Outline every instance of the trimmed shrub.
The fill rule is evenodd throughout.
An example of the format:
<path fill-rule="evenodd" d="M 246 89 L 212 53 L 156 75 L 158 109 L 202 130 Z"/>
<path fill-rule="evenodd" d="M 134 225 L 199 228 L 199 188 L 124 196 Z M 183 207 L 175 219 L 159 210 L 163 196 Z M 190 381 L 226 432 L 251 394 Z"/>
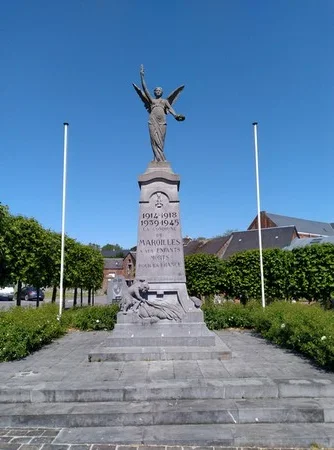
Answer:
<path fill-rule="evenodd" d="M 204 304 L 202 308 L 205 321 L 209 329 L 214 330 L 229 328 L 253 328 L 253 311 L 260 309 L 260 304 L 257 302 L 248 302 L 246 306 L 229 302 L 221 304 Z"/>
<path fill-rule="evenodd" d="M 116 321 L 116 316 L 119 309 L 117 305 L 107 306 L 100 306 L 76 308 L 65 310 L 60 321 L 57 318 L 58 310 L 58 306 L 54 304 L 46 304 L 37 309 L 30 307 L 26 308 L 16 307 L 12 308 L 8 311 L 4 311 L 0 313 L 0 362 L 20 359 L 30 354 L 63 335 L 71 328 L 75 328 L 81 330 L 112 330 Z"/>
<path fill-rule="evenodd" d="M 98 306 L 89 306 L 77 308 L 73 308 L 65 311 L 62 320 L 67 327 L 68 328 L 74 328 L 85 331 L 94 330 L 111 330 L 113 329 L 117 319 L 117 313 L 120 308 L 116 305 Z"/>
<path fill-rule="evenodd" d="M 57 320 L 57 306 L 48 304 L 36 309 L 31 307 L 27 308 L 14 307 L 8 311 L 0 313 L 0 361 L 8 361 L 22 358 L 39 349 L 43 346 L 52 342 L 52 340 L 61 336 L 66 332 L 66 327 Z"/>
<path fill-rule="evenodd" d="M 228 302 L 220 305 L 203 305 L 205 321 L 210 329 L 220 329 L 234 327 L 251 328 L 258 332 L 265 338 L 278 345 L 298 352 L 309 358 L 321 366 L 334 371 L 334 315 L 332 311 L 324 311 L 318 304 L 308 305 L 297 303 L 291 303 L 279 301 L 271 304 L 264 309 L 256 302 L 250 302 L 245 306 Z"/>
<path fill-rule="evenodd" d="M 185 267 L 187 283 L 187 289 L 190 296 L 208 296 L 216 294 L 225 290 L 225 262 L 214 255 L 208 254 L 193 254 L 185 257 Z"/>
<path fill-rule="evenodd" d="M 253 317 L 254 323 L 254 327 L 262 336 L 278 345 L 295 350 L 312 359 L 318 364 L 333 370 L 334 366 L 334 316 L 332 311 L 325 311 L 318 305 L 305 305 L 296 303 L 294 304 L 279 302 L 275 302 L 263 311 L 258 311 Z"/>

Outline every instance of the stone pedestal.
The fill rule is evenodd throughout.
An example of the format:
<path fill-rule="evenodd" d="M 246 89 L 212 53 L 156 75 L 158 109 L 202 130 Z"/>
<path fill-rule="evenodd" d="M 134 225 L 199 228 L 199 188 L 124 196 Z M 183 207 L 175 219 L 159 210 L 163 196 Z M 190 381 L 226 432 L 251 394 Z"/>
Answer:
<path fill-rule="evenodd" d="M 181 178 L 172 171 L 169 162 L 151 162 L 145 173 L 139 176 L 140 199 L 136 261 L 136 279 L 145 281 L 150 286 L 146 296 L 147 302 L 140 303 L 138 307 L 119 313 L 114 331 L 108 340 L 89 354 L 89 361 L 167 360 L 172 359 L 186 360 L 193 359 L 231 359 L 231 351 L 213 332 L 209 331 L 203 319 L 203 313 L 188 296 L 186 284 L 178 191 Z M 165 315 L 170 318 L 160 318 Z"/>
<path fill-rule="evenodd" d="M 136 262 L 136 278 L 145 280 L 151 286 L 147 298 L 159 299 L 174 303 L 179 303 L 185 312 L 194 310 L 194 306 L 187 294 L 182 235 L 181 231 L 180 208 L 178 195 L 180 180 L 179 176 L 174 174 L 168 162 L 151 162 L 144 174 L 139 177 L 140 195 L 140 200 Z"/>

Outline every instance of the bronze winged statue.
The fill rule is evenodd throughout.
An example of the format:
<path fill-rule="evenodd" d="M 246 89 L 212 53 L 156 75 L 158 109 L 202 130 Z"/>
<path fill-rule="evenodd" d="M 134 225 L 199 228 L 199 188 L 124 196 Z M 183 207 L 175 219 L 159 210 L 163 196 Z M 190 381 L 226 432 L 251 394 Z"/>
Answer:
<path fill-rule="evenodd" d="M 163 92 L 162 88 L 158 87 L 154 89 L 154 94 L 155 98 L 152 97 L 146 85 L 144 78 L 144 68 L 142 64 L 140 71 L 142 90 L 133 83 L 134 88 L 143 102 L 145 107 L 149 113 L 149 130 L 152 150 L 156 161 L 166 161 L 164 150 L 164 146 L 166 130 L 166 117 L 169 112 L 178 121 L 185 121 L 185 116 L 176 113 L 172 106 L 172 105 L 176 100 L 181 91 L 184 89 L 184 84 L 176 89 L 165 99 L 162 98 Z"/>

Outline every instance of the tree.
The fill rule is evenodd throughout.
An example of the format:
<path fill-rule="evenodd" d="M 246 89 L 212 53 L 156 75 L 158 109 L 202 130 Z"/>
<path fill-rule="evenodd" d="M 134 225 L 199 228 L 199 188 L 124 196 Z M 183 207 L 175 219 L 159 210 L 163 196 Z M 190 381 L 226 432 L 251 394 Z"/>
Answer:
<path fill-rule="evenodd" d="M 226 278 L 227 276 L 226 291 L 227 295 L 231 297 L 238 298 L 244 303 L 249 299 L 261 298 L 260 267 L 258 250 L 249 250 L 247 251 L 238 253 L 231 256 L 226 262 Z"/>
<path fill-rule="evenodd" d="M 187 288 L 190 295 L 197 296 L 203 296 L 215 294 L 225 290 L 225 262 L 217 257 L 218 256 L 207 254 L 193 254 L 185 257 L 185 267 L 187 282 Z"/>
<path fill-rule="evenodd" d="M 4 286 L 9 280 L 9 275 L 8 260 L 10 252 L 9 248 L 6 241 L 6 231 L 9 226 L 11 218 L 8 208 L 0 203 L 0 286 Z"/>
<path fill-rule="evenodd" d="M 37 288 L 45 286 L 50 276 L 50 267 L 47 262 L 49 257 L 47 242 L 47 232 L 35 219 L 22 216 L 12 216 L 5 231 L 4 238 L 9 250 L 7 261 L 9 273 L 9 277 L 12 283 L 18 283 L 17 305 L 20 305 L 20 293 L 22 282 L 28 284 L 32 284 Z"/>
<path fill-rule="evenodd" d="M 56 302 L 57 289 L 59 285 L 60 281 L 61 252 L 61 234 L 50 230 L 48 230 L 48 249 L 50 261 L 49 260 L 50 266 L 50 276 L 46 284 L 48 286 L 53 287 L 52 298 L 52 303 Z"/>
<path fill-rule="evenodd" d="M 89 246 L 81 245 L 76 248 L 76 275 L 74 287 L 80 287 L 82 292 L 82 288 L 88 290 L 88 302 L 90 305 L 91 299 L 91 292 L 99 289 L 102 285 L 103 279 L 103 275 L 104 261 L 103 257 L 99 251 Z"/>
<path fill-rule="evenodd" d="M 229 236 L 233 233 L 239 231 L 238 229 L 228 229 L 224 231 L 223 234 L 215 236 L 216 238 L 220 237 L 224 237 Z"/>
<path fill-rule="evenodd" d="M 123 250 L 123 248 L 118 244 L 112 244 L 108 243 L 103 246 L 102 245 L 102 250 L 116 251 L 118 252 Z"/>
<path fill-rule="evenodd" d="M 331 296 L 334 290 L 334 245 L 329 243 L 315 244 L 300 248 L 297 248 L 292 251 L 293 254 L 294 276 L 293 280 L 294 294 L 297 298 L 305 298 L 310 301 L 313 300 L 320 301 L 326 307 L 328 307 Z"/>
<path fill-rule="evenodd" d="M 268 301 L 279 300 L 289 300 L 292 296 L 293 292 L 292 285 L 292 281 L 294 276 L 293 267 L 293 254 L 289 251 L 278 249 L 267 249 L 263 251 L 263 261 L 265 285 L 265 296 Z"/>
<path fill-rule="evenodd" d="M 101 251 L 101 246 L 97 244 L 93 243 L 89 243 L 88 246 L 96 249 L 97 250 Z"/>
<path fill-rule="evenodd" d="M 261 299 L 261 278 L 259 250 L 248 250 L 246 251 L 237 253 L 231 256 L 227 261 L 227 292 L 230 297 L 240 298 L 243 303 L 251 299 Z M 265 296 L 267 301 L 289 299 L 293 293 L 291 288 L 293 273 L 292 264 L 293 258 L 291 252 L 286 251 L 279 249 L 267 249 L 263 251 L 263 268 L 264 274 Z"/>

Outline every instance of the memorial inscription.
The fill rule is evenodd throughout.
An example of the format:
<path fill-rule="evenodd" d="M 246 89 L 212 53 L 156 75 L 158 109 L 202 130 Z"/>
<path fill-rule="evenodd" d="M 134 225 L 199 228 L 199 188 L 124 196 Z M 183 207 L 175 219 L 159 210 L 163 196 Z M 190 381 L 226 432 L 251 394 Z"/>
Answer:
<path fill-rule="evenodd" d="M 139 234 L 137 249 L 137 264 L 136 268 L 138 277 L 142 277 L 147 276 L 147 269 L 149 269 L 150 281 L 155 281 L 164 279 L 166 281 L 184 281 L 183 247 L 180 227 L 179 202 L 170 202 L 168 196 L 162 192 L 157 192 L 150 196 L 149 202 L 141 203 L 140 207 L 139 222 L 138 226 Z"/>

